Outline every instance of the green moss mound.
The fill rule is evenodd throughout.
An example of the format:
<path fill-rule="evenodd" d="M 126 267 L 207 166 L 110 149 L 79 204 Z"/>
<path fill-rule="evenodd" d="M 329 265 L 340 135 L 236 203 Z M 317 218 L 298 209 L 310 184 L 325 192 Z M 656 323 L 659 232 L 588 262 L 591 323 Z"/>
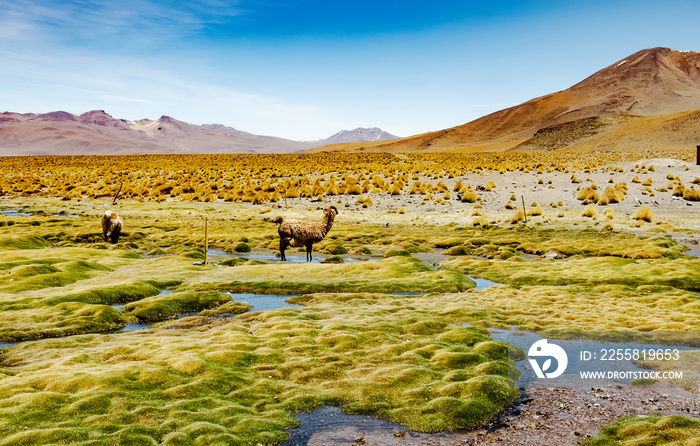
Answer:
<path fill-rule="evenodd" d="M 142 321 L 160 321 L 179 314 L 206 309 L 220 305 L 231 300 L 230 296 L 224 293 L 217 291 L 185 291 L 149 297 L 138 301 L 130 303 L 124 306 L 123 311 L 134 316 Z"/>
<path fill-rule="evenodd" d="M 586 439 L 581 443 L 585 446 L 609 446 L 623 444 L 653 446 L 690 445 L 700 444 L 700 419 L 680 416 L 653 416 L 649 417 L 625 417 L 616 422 L 601 428 L 597 436 Z"/>
<path fill-rule="evenodd" d="M 51 245 L 47 240 L 40 236 L 32 235 L 31 236 L 13 237 L 4 238 L 0 239 L 0 250 L 29 250 L 49 248 Z"/>

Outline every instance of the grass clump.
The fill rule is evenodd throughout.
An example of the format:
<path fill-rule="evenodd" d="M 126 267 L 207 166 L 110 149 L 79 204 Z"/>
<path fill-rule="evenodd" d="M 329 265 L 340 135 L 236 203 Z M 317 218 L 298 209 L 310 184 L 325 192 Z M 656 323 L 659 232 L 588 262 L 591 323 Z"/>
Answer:
<path fill-rule="evenodd" d="M 584 217 L 595 218 L 597 217 L 597 212 L 596 208 L 592 206 L 587 206 L 584 210 L 581 215 L 582 216 Z"/>
<path fill-rule="evenodd" d="M 411 253 L 409 250 L 405 249 L 391 249 L 386 251 L 383 255 L 384 258 L 388 258 L 398 256 L 402 256 L 411 257 Z"/>
<path fill-rule="evenodd" d="M 127 322 L 126 318 L 117 310 L 107 305 L 96 305 L 77 302 L 65 302 L 52 306 L 2 311 L 0 318 L 0 341 L 9 342 L 14 342 L 45 338 L 52 338 L 79 334 L 111 331 L 123 327 Z"/>
<path fill-rule="evenodd" d="M 124 306 L 123 311 L 127 314 L 132 315 L 142 321 L 160 321 L 179 314 L 206 309 L 220 305 L 231 300 L 230 296 L 222 292 L 216 291 L 185 291 L 169 294 L 154 296 L 130 303 Z"/>
<path fill-rule="evenodd" d="M 510 224 L 515 224 L 521 221 L 524 221 L 525 217 L 525 212 L 521 209 L 519 209 L 513 216 L 510 220 Z"/>
<path fill-rule="evenodd" d="M 43 249 L 51 247 L 51 245 L 47 240 L 40 236 L 34 235 L 27 235 L 29 236 L 13 237 L 8 237 L 0 239 L 0 250 L 28 250 Z"/>
<path fill-rule="evenodd" d="M 330 243 L 332 244 L 328 244 L 324 249 L 323 252 L 326 253 L 334 255 L 338 255 L 347 254 L 348 250 L 342 245 L 338 243 Z"/>
<path fill-rule="evenodd" d="M 234 251 L 238 253 L 244 253 L 251 252 L 251 248 L 249 244 L 245 242 L 241 241 L 234 247 Z"/>
<path fill-rule="evenodd" d="M 624 189 L 618 185 L 614 187 L 607 187 L 602 194 L 597 202 L 598 205 L 605 205 L 617 203 L 621 203 L 625 199 L 626 189 Z"/>
<path fill-rule="evenodd" d="M 600 446 L 628 444 L 655 446 L 688 445 L 700 444 L 700 420 L 677 415 L 667 416 L 654 415 L 649 417 L 624 417 L 613 423 L 601 428 L 597 436 L 585 439 L 581 444 L 585 446 Z"/>
<path fill-rule="evenodd" d="M 54 305 L 63 302 L 80 302 L 94 304 L 102 304 L 109 305 L 127 302 L 144 298 L 145 297 L 157 295 L 160 291 L 160 284 L 147 281 L 141 281 L 133 283 L 100 288 L 50 298 L 46 300 L 46 305 Z M 173 285 L 179 282 L 175 282 L 165 285 Z"/>
<path fill-rule="evenodd" d="M 345 261 L 342 257 L 338 256 L 331 256 L 321 261 L 320 263 L 328 264 L 329 263 L 336 263 L 334 264 L 344 263 Z"/>
<path fill-rule="evenodd" d="M 584 204 L 597 203 L 600 199 L 600 195 L 597 190 L 597 185 L 591 185 L 579 192 L 579 194 L 575 197 L 579 200 Z"/>
<path fill-rule="evenodd" d="M 700 201 L 700 190 L 690 189 L 686 189 L 683 193 L 682 198 L 688 201 Z"/>
<path fill-rule="evenodd" d="M 110 267 L 101 264 L 81 260 L 64 262 L 60 261 L 51 265 L 24 266 L 17 269 L 16 274 L 12 274 L 14 271 L 7 275 L 0 277 L 0 292 L 10 293 L 14 294 L 31 290 L 38 290 L 47 288 L 62 287 L 87 279 L 104 272 L 111 271 Z"/>
<path fill-rule="evenodd" d="M 640 220 L 648 222 L 652 222 L 653 216 L 653 211 L 648 207 L 646 206 L 639 209 L 633 214 L 632 218 L 639 221 Z"/>
<path fill-rule="evenodd" d="M 253 306 L 245 303 L 233 301 L 230 301 L 223 304 L 210 309 L 203 310 L 198 314 L 202 316 L 215 317 L 224 314 L 241 314 L 247 311 L 251 308 L 253 308 Z"/>
<path fill-rule="evenodd" d="M 223 270 L 212 271 L 210 277 L 212 281 L 197 286 L 202 289 L 216 289 L 235 292 L 275 294 L 306 294 L 326 291 L 331 292 L 412 292 L 417 291 L 434 292 L 457 291 L 473 287 L 473 282 L 467 277 L 460 273 L 437 270 L 415 258 L 403 255 L 399 255 L 376 261 L 363 261 L 339 264 L 322 264 L 318 263 L 290 264 L 242 265 L 236 268 L 236 281 L 230 281 L 230 274 Z"/>

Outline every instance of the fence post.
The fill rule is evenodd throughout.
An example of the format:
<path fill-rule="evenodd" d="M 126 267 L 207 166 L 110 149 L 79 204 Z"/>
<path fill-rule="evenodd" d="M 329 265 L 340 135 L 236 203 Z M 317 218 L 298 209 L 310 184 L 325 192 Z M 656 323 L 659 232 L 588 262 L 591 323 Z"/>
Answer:
<path fill-rule="evenodd" d="M 205 253 L 204 265 L 207 266 L 208 264 L 208 217 L 205 217 L 205 238 L 204 249 Z"/>

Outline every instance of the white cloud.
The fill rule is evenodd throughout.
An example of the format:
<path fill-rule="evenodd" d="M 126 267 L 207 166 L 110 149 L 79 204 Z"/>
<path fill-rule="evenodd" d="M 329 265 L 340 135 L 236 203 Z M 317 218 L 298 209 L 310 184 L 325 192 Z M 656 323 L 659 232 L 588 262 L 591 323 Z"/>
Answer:
<path fill-rule="evenodd" d="M 50 0 L 0 0 L 0 40 L 37 41 L 57 40 L 63 42 L 81 40 L 83 45 L 98 44 L 105 38 L 112 45 L 121 45 L 140 41 L 144 46 L 173 39 L 183 39 L 209 24 L 222 22 L 243 14 L 243 10 L 230 2 L 207 0 L 162 3 L 150 0 L 100 0 L 80 1 L 72 0 L 57 2 Z"/>

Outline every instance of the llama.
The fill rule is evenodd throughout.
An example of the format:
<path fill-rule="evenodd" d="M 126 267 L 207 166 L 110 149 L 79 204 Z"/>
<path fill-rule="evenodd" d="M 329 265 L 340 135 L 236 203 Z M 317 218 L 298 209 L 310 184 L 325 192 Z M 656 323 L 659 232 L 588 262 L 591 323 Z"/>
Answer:
<path fill-rule="evenodd" d="M 334 206 L 331 206 L 324 211 L 324 216 L 321 222 L 305 220 L 284 220 L 283 216 L 274 220 L 279 224 L 278 233 L 280 237 L 280 255 L 282 261 L 286 261 L 285 250 L 290 243 L 292 239 L 298 244 L 306 247 L 306 262 L 312 261 L 312 245 L 323 240 L 326 235 L 330 230 L 334 222 L 334 219 L 338 212 Z"/>
<path fill-rule="evenodd" d="M 123 227 L 123 223 L 118 213 L 114 211 L 106 211 L 102 217 L 101 221 L 103 230 L 103 236 L 105 241 L 114 244 L 118 243 L 121 232 Z"/>

